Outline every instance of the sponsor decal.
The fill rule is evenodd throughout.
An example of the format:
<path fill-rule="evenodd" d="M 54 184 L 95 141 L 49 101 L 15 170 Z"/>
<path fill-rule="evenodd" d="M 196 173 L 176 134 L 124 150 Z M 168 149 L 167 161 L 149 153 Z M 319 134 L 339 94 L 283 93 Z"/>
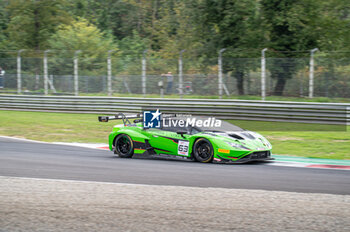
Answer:
<path fill-rule="evenodd" d="M 161 112 L 160 114 L 159 109 L 155 110 L 157 111 L 144 111 L 143 114 L 143 127 L 146 128 L 161 128 Z"/>
<path fill-rule="evenodd" d="M 167 119 L 163 119 L 163 127 L 190 127 L 188 126 L 197 127 L 221 127 L 221 120 L 219 120 L 213 117 L 210 117 L 204 120 L 202 119 L 198 119 L 194 117 L 188 117 L 190 118 L 175 120 Z"/>
<path fill-rule="evenodd" d="M 202 127 L 221 127 L 222 121 L 213 117 L 205 118 L 197 118 L 190 115 L 176 114 L 175 117 L 171 115 L 163 114 L 158 109 L 155 111 L 143 111 L 143 127 L 147 129 L 148 128 L 178 128 L 197 127 L 201 128 Z"/>
<path fill-rule="evenodd" d="M 179 140 L 178 145 L 178 153 L 179 155 L 188 156 L 189 145 L 189 141 L 181 140 Z"/>
<path fill-rule="evenodd" d="M 227 149 L 223 149 L 219 148 L 218 151 L 218 152 L 223 153 L 229 154 L 230 152 L 231 151 Z"/>

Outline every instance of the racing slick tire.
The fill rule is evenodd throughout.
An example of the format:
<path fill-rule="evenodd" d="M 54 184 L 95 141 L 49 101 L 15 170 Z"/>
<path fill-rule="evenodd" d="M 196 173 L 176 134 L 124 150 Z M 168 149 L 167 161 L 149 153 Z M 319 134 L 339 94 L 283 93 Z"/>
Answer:
<path fill-rule="evenodd" d="M 211 162 L 213 160 L 214 154 L 214 150 L 212 145 L 209 140 L 208 140 L 204 138 L 200 138 L 196 140 L 193 146 L 193 153 L 194 157 L 198 162 L 207 163 Z"/>
<path fill-rule="evenodd" d="M 134 152 L 134 145 L 132 139 L 126 134 L 119 134 L 115 140 L 115 154 L 122 158 L 130 158 L 133 156 Z"/>

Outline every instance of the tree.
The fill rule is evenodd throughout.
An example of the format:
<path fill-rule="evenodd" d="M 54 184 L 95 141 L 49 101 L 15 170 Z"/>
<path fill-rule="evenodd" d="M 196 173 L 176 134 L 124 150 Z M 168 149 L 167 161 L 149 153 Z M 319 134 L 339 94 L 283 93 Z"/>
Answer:
<path fill-rule="evenodd" d="M 320 50 L 350 50 L 350 6 L 348 1 L 338 0 L 328 0 L 319 2 L 321 10 L 320 10 L 322 17 L 316 24 L 321 28 L 322 32 L 322 36 L 319 37 L 319 44 Z"/>
<path fill-rule="evenodd" d="M 118 71 L 119 72 L 134 73 L 139 71 L 140 67 L 140 61 L 143 54 L 143 51 L 147 49 L 149 44 L 149 43 L 148 39 L 140 37 L 136 30 L 135 29 L 132 36 L 128 36 L 119 41 L 118 42 L 118 48 L 120 49 L 119 58 L 117 59 Z"/>
<path fill-rule="evenodd" d="M 198 1 L 197 6 L 199 12 L 197 15 L 200 22 L 198 29 L 201 31 L 199 35 L 206 40 L 204 48 L 209 57 L 217 57 L 217 53 L 220 48 L 225 48 L 228 50 L 224 53 L 231 58 L 225 60 L 224 67 L 224 72 L 232 72 L 237 80 L 237 88 L 240 95 L 244 95 L 243 81 L 245 75 L 249 68 L 249 63 L 239 58 L 247 57 L 243 50 L 246 49 L 252 49 L 260 46 L 259 45 L 258 41 L 261 41 L 258 24 L 258 5 L 256 0 L 243 0 L 239 1 L 235 0 L 225 0 L 221 1 L 209 0 L 205 1 Z"/>
<path fill-rule="evenodd" d="M 56 33 L 48 41 L 50 48 L 56 51 L 57 55 L 62 58 L 68 58 L 72 59 L 75 51 L 80 50 L 82 51 L 80 55 L 81 61 L 80 60 L 81 66 L 85 67 L 90 73 L 94 73 L 106 63 L 105 61 L 106 59 L 108 50 L 113 50 L 117 51 L 117 47 L 110 35 L 106 35 L 101 32 L 96 26 L 90 23 L 84 19 L 78 19 L 70 25 L 61 25 Z M 61 63 L 65 60 L 56 59 L 56 65 L 57 69 L 64 67 Z M 69 64 L 70 71 L 72 66 Z M 91 65 L 94 63 L 96 65 Z"/>
<path fill-rule="evenodd" d="M 151 27 L 153 5 L 156 5 L 157 2 L 162 0 L 153 0 L 149 1 L 145 0 L 125 0 L 121 1 L 109 0 L 67 0 L 72 7 L 68 10 L 74 15 L 84 18 L 93 23 L 103 32 L 107 32 L 113 35 L 115 39 L 121 40 L 122 39 L 129 36 L 133 36 L 135 30 L 142 38 L 149 37 L 149 31 L 146 27 Z"/>
<path fill-rule="evenodd" d="M 64 9 L 66 3 L 65 0 L 58 1 L 48 0 L 33 1 L 31 0 L 12 0 L 7 7 L 10 18 L 10 21 L 8 25 L 7 31 L 9 35 L 9 40 L 16 44 L 18 49 L 26 48 L 28 49 L 43 50 L 48 48 L 48 39 L 56 32 L 59 25 L 64 24 L 69 24 L 72 18 L 70 16 Z"/>
<path fill-rule="evenodd" d="M 5 32 L 7 28 L 9 19 L 8 20 L 8 15 L 5 9 L 8 4 L 8 1 L 1 1 L 0 4 L 0 49 L 3 50 L 9 50 L 7 42 L 7 37 Z M 0 54 L 1 57 L 3 55 L 1 54 Z"/>
<path fill-rule="evenodd" d="M 297 63 L 294 58 L 300 56 L 300 53 L 296 53 L 293 51 L 303 51 L 312 49 L 319 46 L 319 39 L 321 36 L 321 29 L 317 24 L 321 21 L 320 6 L 317 1 L 313 0 L 261 0 L 262 14 L 262 20 L 267 31 L 266 36 L 267 39 L 266 46 L 273 50 L 280 51 L 285 51 L 282 53 L 274 53 L 276 59 L 272 59 L 272 66 L 270 70 L 272 78 L 277 80 L 274 90 L 274 95 L 283 95 L 284 88 L 287 80 L 292 78 L 297 68 Z"/>

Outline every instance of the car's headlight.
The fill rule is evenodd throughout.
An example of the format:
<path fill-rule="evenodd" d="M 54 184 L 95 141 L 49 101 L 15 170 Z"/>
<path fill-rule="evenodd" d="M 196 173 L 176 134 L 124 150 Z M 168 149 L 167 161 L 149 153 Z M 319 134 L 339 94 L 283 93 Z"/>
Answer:
<path fill-rule="evenodd" d="M 235 148 L 240 149 L 246 150 L 250 150 L 250 149 L 240 144 L 230 142 L 226 142 L 226 143 Z"/>
<path fill-rule="evenodd" d="M 267 140 L 265 138 L 265 143 L 266 143 L 269 149 L 273 148 L 272 147 L 271 143 Z"/>
<path fill-rule="evenodd" d="M 272 146 L 268 140 L 263 136 L 260 134 L 259 133 L 250 131 L 251 135 L 252 134 L 257 138 L 269 149 L 273 148 L 272 147 Z"/>

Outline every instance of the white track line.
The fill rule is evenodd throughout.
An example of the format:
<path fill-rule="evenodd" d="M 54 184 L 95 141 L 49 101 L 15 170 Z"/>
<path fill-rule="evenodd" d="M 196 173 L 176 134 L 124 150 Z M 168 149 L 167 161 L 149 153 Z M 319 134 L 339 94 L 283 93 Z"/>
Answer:
<path fill-rule="evenodd" d="M 97 149 L 101 150 L 101 147 L 108 147 L 108 144 L 103 144 L 95 143 L 97 144 L 83 143 L 76 143 L 58 142 L 51 142 L 39 141 L 22 138 L 6 136 L 1 136 L 0 134 L 0 138 L 4 138 L 17 140 L 27 142 L 37 143 L 44 144 L 51 144 L 69 146 L 73 146 L 82 147 L 86 148 Z"/>

